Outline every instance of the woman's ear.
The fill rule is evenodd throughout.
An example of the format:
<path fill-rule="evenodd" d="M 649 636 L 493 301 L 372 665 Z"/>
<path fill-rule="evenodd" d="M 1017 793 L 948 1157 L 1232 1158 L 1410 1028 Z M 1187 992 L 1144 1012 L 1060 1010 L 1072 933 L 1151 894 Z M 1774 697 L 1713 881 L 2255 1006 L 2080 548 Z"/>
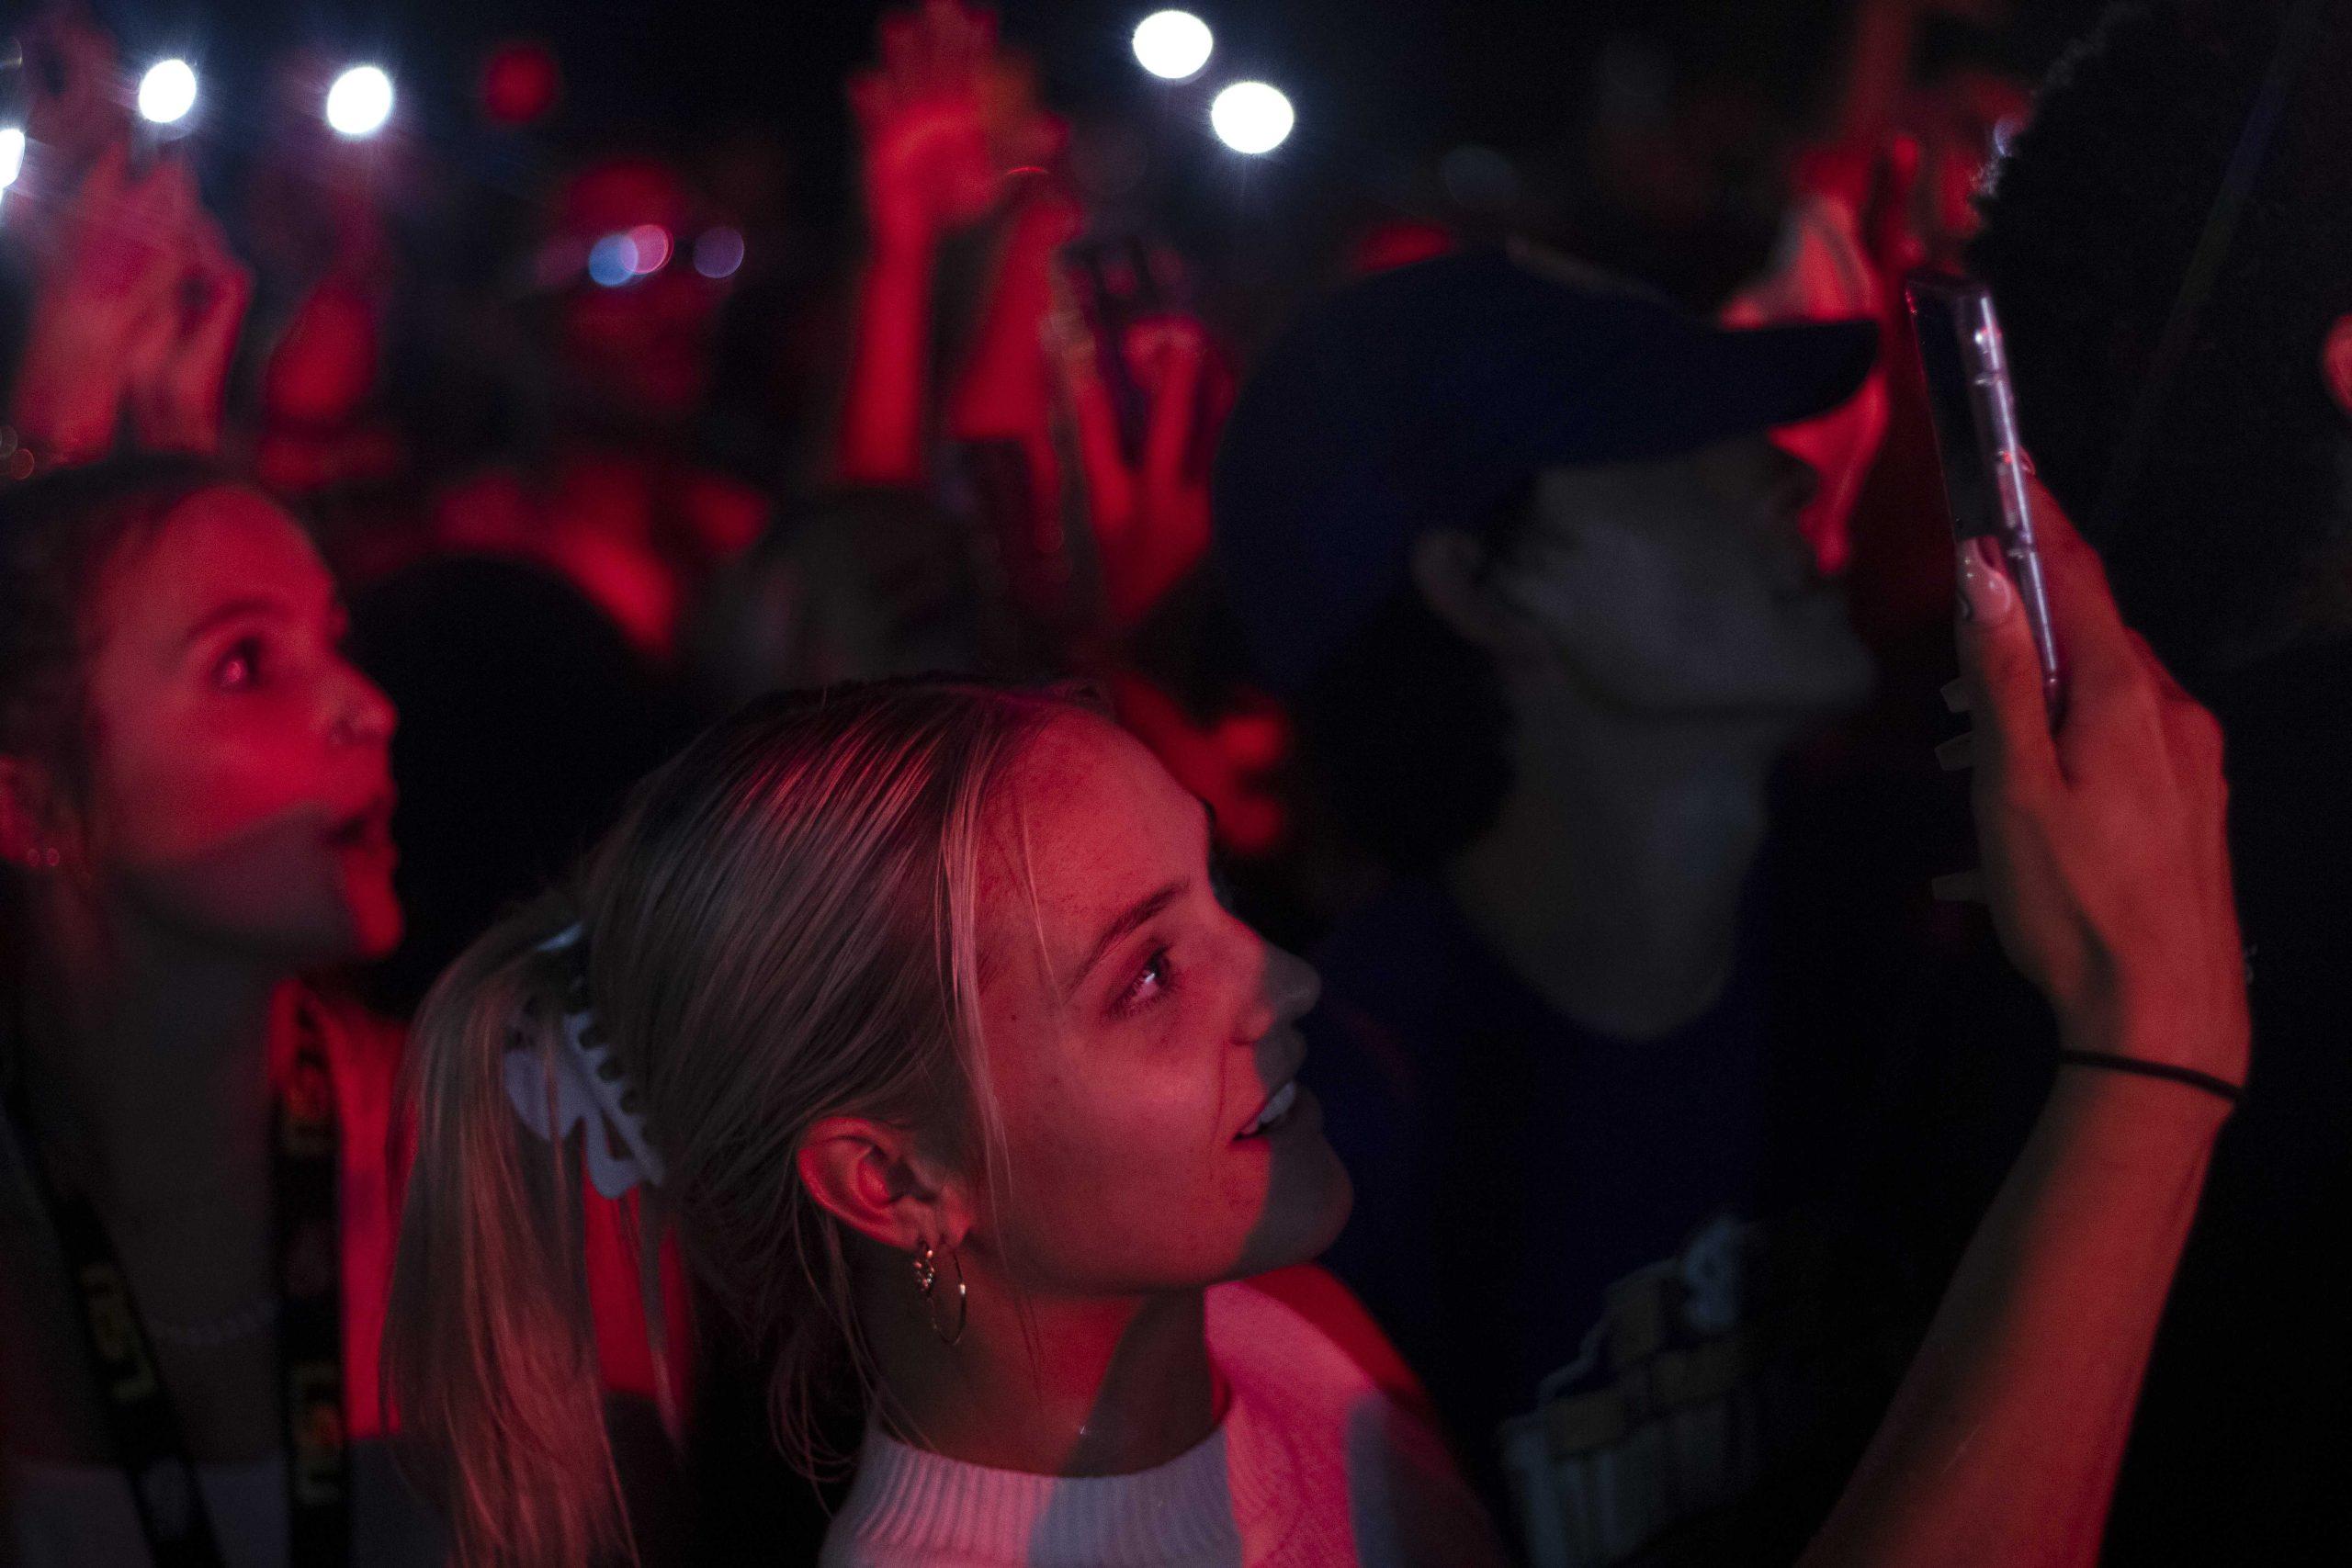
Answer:
<path fill-rule="evenodd" d="M 2340 411 L 2352 418 L 2352 313 L 2338 317 L 2332 324 L 2324 340 L 2321 360 L 2323 378 L 2330 396 Z"/>
<path fill-rule="evenodd" d="M 854 1231 L 896 1251 L 915 1251 L 924 1246 L 959 1246 L 969 1227 L 960 1192 L 937 1165 L 918 1152 L 912 1135 L 903 1129 L 865 1118 L 842 1116 L 822 1119 L 805 1136 L 796 1157 L 799 1178 L 819 1204 Z"/>
<path fill-rule="evenodd" d="M 1498 658 L 1511 658 L 1524 652 L 1532 632 L 1525 617 L 1496 589 L 1490 577 L 1487 548 L 1475 536 L 1458 530 L 1438 529 L 1421 535 L 1413 541 L 1408 568 L 1416 589 L 1439 621 L 1468 643 Z"/>

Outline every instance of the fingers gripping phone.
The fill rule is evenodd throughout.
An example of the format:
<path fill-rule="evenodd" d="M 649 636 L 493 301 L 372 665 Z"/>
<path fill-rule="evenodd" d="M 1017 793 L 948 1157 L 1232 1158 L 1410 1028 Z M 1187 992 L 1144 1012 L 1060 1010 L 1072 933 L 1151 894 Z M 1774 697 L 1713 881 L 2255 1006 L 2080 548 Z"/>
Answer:
<path fill-rule="evenodd" d="M 2040 665 L 2046 704 L 2054 727 L 2063 710 L 2064 685 L 2061 657 L 2052 628 L 2042 567 L 2034 535 L 2028 484 L 2029 467 L 2018 431 L 2013 394 L 1998 321 L 1989 292 L 1980 282 L 1949 275 L 1922 272 L 1906 279 L 1905 295 L 1928 395 L 1955 539 L 1996 538 L 2023 607 Z"/>

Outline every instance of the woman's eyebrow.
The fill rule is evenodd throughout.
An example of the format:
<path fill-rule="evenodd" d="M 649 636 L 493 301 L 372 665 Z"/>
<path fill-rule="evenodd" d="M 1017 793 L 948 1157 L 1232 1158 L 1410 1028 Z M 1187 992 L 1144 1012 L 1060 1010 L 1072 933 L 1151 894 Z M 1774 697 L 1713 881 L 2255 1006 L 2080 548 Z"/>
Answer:
<path fill-rule="evenodd" d="M 245 595 L 227 602 L 216 607 L 198 619 L 184 636 L 183 646 L 191 646 L 220 626 L 238 620 L 258 615 L 283 618 L 291 613 L 288 604 L 282 599 L 263 595 Z"/>
<path fill-rule="evenodd" d="M 1113 919 L 1101 932 L 1087 958 L 1076 970 L 1065 990 L 1065 996 L 1075 992 L 1091 971 L 1121 940 L 1141 927 L 1185 895 L 1190 886 L 1189 882 L 1170 883 L 1142 897 Z"/>

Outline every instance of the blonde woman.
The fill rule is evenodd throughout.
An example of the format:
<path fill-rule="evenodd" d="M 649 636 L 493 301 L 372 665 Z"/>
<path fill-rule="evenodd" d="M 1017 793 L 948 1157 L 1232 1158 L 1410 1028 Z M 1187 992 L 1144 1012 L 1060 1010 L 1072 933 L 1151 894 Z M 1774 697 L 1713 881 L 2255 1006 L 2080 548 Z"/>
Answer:
<path fill-rule="evenodd" d="M 1295 1078 L 1316 977 L 1225 909 L 1209 874 L 1205 814 L 1139 745 L 1081 705 L 976 686 L 905 683 L 763 701 L 706 735 L 648 784 L 579 886 L 483 938 L 437 987 L 418 1023 L 420 1139 L 397 1270 L 387 1373 L 410 1431 L 440 1449 L 439 1477 L 463 1557 L 475 1562 L 579 1563 L 626 1540 L 597 1414 L 569 1209 L 579 1173 L 649 1195 L 704 1280 L 768 1356 L 782 1430 L 812 1463 L 810 1408 L 831 1379 L 863 1390 L 870 1414 L 854 1486 L 824 1548 L 831 1564 L 1490 1562 L 1500 1552 L 1375 1331 L 1329 1281 L 1301 1271 L 1346 1219 L 1351 1190 Z M 2217 1130 L 2245 1065 L 2245 1023 L 2211 726 L 2117 624 L 2094 559 L 2054 519 L 2052 577 L 2077 684 L 2053 738 L 2013 596 L 1996 567 L 1970 556 L 1962 641 L 1977 713 L 1987 883 L 2012 953 L 2057 1004 L 2074 1054 L 1864 1468 L 1811 1553 L 1812 1562 L 2089 1562 L 2145 1353 Z M 540 1140 L 585 1124 L 581 1162 Z"/>

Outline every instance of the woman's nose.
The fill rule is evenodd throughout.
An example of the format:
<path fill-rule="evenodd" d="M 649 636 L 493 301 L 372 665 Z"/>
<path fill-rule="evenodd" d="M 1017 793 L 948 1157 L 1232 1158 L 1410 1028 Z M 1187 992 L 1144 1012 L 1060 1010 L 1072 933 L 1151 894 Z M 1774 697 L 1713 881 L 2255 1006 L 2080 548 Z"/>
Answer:
<path fill-rule="evenodd" d="M 345 744 L 379 743 L 388 741 L 397 728 L 398 712 L 390 698 L 368 677 L 356 670 L 350 670 L 333 725 L 334 737 Z"/>
<path fill-rule="evenodd" d="M 1265 997 L 1279 1023 L 1294 1022 L 1310 1011 L 1320 998 L 1321 987 L 1320 975 L 1308 962 L 1270 942 L 1266 948 Z"/>

